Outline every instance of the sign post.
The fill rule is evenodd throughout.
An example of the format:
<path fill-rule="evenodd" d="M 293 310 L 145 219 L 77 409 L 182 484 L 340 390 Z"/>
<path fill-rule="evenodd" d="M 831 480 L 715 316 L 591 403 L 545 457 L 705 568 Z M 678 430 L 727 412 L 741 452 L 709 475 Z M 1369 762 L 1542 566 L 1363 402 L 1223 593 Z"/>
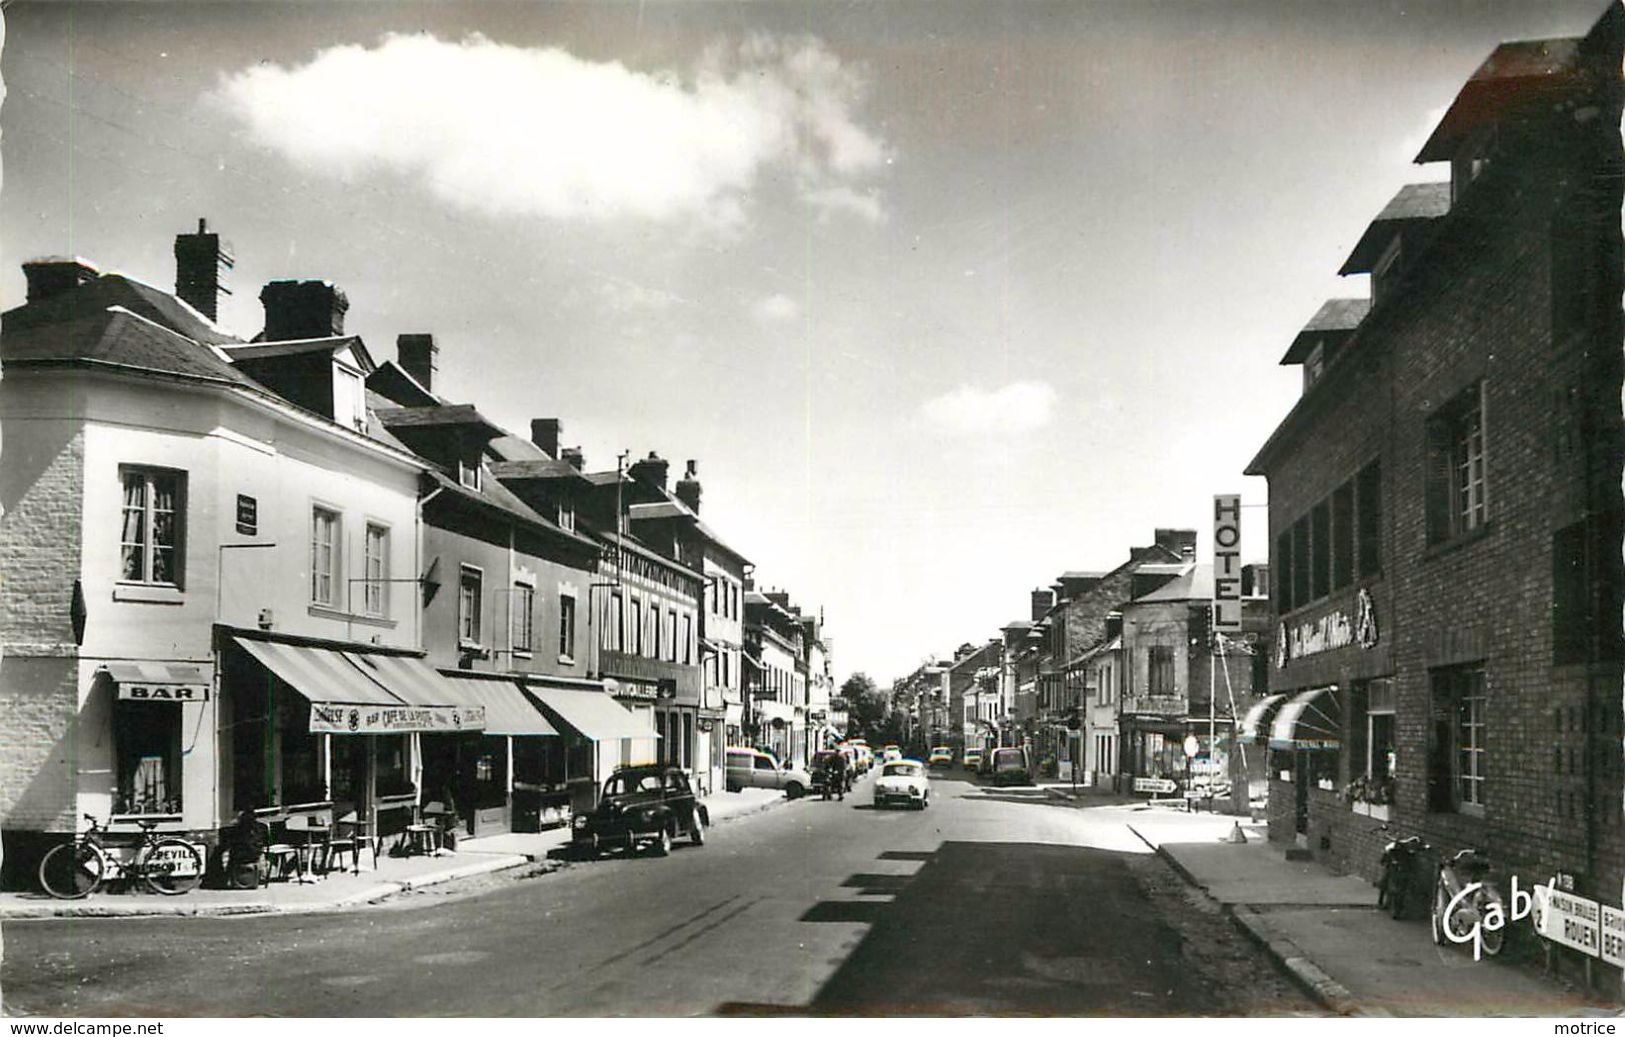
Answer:
<path fill-rule="evenodd" d="M 1212 642 L 1208 647 L 1210 684 L 1209 693 L 1209 764 L 1217 760 L 1216 715 L 1216 666 L 1225 665 L 1224 643 L 1226 635 L 1239 635 L 1242 630 L 1241 530 L 1241 501 L 1239 493 L 1214 496 L 1212 616 L 1210 627 Z M 1216 776 L 1210 772 L 1208 789 L 1211 796 Z M 1232 788 L 1232 803 L 1236 794 Z"/>

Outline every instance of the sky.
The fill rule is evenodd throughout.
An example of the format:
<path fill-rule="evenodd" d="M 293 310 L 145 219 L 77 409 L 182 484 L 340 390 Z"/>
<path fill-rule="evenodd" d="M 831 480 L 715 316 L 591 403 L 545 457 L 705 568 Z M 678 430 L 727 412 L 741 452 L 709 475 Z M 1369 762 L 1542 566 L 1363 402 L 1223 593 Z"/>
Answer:
<path fill-rule="evenodd" d="M 401 332 L 434 332 L 441 349 L 437 391 L 524 435 L 533 417 L 558 417 L 592 470 L 613 469 L 617 453 L 699 461 L 705 521 L 755 564 L 757 582 L 826 617 L 837 681 L 860 669 L 884 684 L 1028 614 L 1028 593 L 1068 570 L 1112 569 L 1159 527 L 1195 528 L 1208 561 L 1213 495 L 1243 494 L 1245 559 L 1266 560 L 1267 482 L 1240 474 L 1300 393 L 1300 372 L 1277 361 L 1325 298 L 1367 295 L 1366 279 L 1334 274 L 1371 218 L 1402 184 L 1447 178 L 1411 160 L 1463 82 L 1500 40 L 1583 34 L 1605 2 L 1017 2 L 256 4 L 155 3 L 6 5 L 0 114 L 0 309 L 23 301 L 22 260 L 67 253 L 172 290 L 174 237 L 205 217 L 234 247 L 236 263 L 220 323 L 246 338 L 264 326 L 258 289 L 272 278 L 326 278 L 349 295 L 347 326 L 382 361 Z"/>

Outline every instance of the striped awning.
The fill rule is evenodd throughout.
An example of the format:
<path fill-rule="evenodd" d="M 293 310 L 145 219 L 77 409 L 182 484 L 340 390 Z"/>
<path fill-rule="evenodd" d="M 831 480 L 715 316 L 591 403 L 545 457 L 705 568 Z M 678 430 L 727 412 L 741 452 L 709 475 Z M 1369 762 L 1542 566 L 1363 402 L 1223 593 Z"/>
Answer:
<path fill-rule="evenodd" d="M 1281 707 L 1272 725 L 1269 745 L 1270 749 L 1314 751 L 1339 749 L 1342 741 L 1341 709 L 1336 686 L 1331 685 L 1302 692 Z"/>
<path fill-rule="evenodd" d="M 1276 694 L 1268 696 L 1253 704 L 1247 711 L 1243 718 L 1238 731 L 1238 737 L 1244 744 L 1261 744 L 1267 741 L 1270 732 L 1271 724 L 1277 712 L 1288 699 L 1287 694 Z"/>
<path fill-rule="evenodd" d="M 485 706 L 462 699 L 452 687 L 420 658 L 235 637 L 233 641 L 266 669 L 311 703 L 310 729 L 311 733 L 352 734 L 442 733 L 483 730 L 485 726 Z"/>
<path fill-rule="evenodd" d="M 485 714 L 484 734 L 515 736 L 558 736 L 559 732 L 540 712 L 515 681 L 509 679 L 497 680 L 458 676 L 447 674 L 441 676 L 457 693 L 462 701 L 482 706 Z"/>

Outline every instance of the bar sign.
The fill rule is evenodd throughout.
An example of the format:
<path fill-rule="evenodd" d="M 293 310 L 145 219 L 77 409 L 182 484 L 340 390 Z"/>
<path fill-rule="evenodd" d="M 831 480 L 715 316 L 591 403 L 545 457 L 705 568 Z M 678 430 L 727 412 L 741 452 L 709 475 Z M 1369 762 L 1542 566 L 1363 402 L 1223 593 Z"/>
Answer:
<path fill-rule="evenodd" d="M 248 535 L 257 535 L 257 501 L 254 497 L 242 494 L 238 494 L 236 498 L 236 530 L 239 534 Z"/>
<path fill-rule="evenodd" d="M 1240 495 L 1215 495 L 1214 500 L 1212 630 L 1217 633 L 1238 634 L 1242 632 L 1242 587 L 1240 554 L 1241 532 Z"/>

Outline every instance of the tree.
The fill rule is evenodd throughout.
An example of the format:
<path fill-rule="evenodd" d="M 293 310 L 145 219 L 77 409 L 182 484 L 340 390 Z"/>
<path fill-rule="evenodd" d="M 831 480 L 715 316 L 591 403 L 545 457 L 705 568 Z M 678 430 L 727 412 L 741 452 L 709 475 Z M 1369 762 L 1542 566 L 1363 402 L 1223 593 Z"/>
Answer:
<path fill-rule="evenodd" d="M 847 704 L 848 732 L 852 736 L 873 737 L 879 734 L 888 710 L 888 702 L 873 680 L 863 672 L 855 672 L 841 685 L 840 694 Z"/>

